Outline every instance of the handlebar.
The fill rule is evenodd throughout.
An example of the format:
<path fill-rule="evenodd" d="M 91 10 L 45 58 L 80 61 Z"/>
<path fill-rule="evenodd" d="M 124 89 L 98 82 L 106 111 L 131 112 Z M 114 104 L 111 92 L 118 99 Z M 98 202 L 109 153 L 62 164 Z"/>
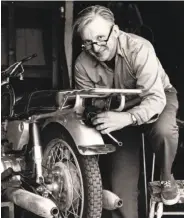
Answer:
<path fill-rule="evenodd" d="M 21 60 L 9 66 L 8 68 L 1 72 L 1 76 L 3 81 L 2 80 L 1 85 L 8 83 L 10 81 L 8 81 L 10 76 L 20 76 L 20 79 L 23 79 L 23 74 L 24 70 L 22 65 L 23 63 L 36 57 L 37 55 L 36 53 L 34 54 L 24 58 Z M 21 72 L 20 72 L 16 74 L 16 72 L 14 75 L 14 73 L 17 69 L 20 65 L 21 67 Z"/>
<path fill-rule="evenodd" d="M 37 56 L 36 52 L 35 54 L 29 56 L 22 59 L 20 62 L 23 63 L 36 57 L 37 57 Z"/>

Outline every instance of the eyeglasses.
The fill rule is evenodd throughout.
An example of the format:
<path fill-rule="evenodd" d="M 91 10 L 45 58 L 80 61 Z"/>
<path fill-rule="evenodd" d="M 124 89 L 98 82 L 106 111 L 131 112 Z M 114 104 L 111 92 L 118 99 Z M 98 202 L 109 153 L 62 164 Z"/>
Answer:
<path fill-rule="evenodd" d="M 114 25 L 113 25 L 110 30 L 109 34 L 106 40 L 100 40 L 95 42 L 89 41 L 90 42 L 87 41 L 82 44 L 82 48 L 86 50 L 88 50 L 92 49 L 92 46 L 96 44 L 96 45 L 101 46 L 106 46 L 109 39 L 111 35 Z"/>

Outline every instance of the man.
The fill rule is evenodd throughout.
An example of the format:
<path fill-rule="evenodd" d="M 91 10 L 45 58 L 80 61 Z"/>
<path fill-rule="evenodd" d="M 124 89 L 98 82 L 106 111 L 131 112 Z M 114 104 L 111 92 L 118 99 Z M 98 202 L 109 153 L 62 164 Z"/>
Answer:
<path fill-rule="evenodd" d="M 179 199 L 179 193 L 174 179 L 171 173 L 171 169 L 176 153 L 178 141 L 178 129 L 176 123 L 176 115 L 178 107 L 177 94 L 168 77 L 157 58 L 153 47 L 150 42 L 143 38 L 133 34 L 129 34 L 119 30 L 118 26 L 114 22 L 114 15 L 109 9 L 99 5 L 86 8 L 80 14 L 74 25 L 74 27 L 79 34 L 83 42 L 83 50 L 77 59 L 75 65 L 75 81 L 77 89 L 105 87 L 109 88 L 142 89 L 143 93 L 140 95 L 141 101 L 140 105 L 134 107 L 125 112 L 118 112 L 110 111 L 98 114 L 93 121 L 94 126 L 103 134 L 109 133 L 113 131 L 119 132 L 124 145 L 114 155 L 112 159 L 112 191 L 120 196 L 124 201 L 124 205 L 118 213 L 114 212 L 113 217 L 134 218 L 138 218 L 137 205 L 137 187 L 139 172 L 139 147 L 137 143 L 138 135 L 135 129 L 144 130 L 145 135 L 149 140 L 153 150 L 155 152 L 161 171 L 160 179 L 161 181 L 161 196 L 164 204 L 171 205 L 176 203 Z"/>

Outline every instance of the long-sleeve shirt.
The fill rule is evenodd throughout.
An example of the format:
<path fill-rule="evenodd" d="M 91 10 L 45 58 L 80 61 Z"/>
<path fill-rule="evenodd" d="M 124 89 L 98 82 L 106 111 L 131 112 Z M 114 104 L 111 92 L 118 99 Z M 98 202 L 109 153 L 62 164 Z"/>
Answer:
<path fill-rule="evenodd" d="M 117 48 L 115 58 L 115 66 L 114 70 L 110 69 L 104 62 L 100 62 L 84 50 L 78 57 L 75 64 L 75 84 L 77 89 L 92 88 L 100 88 L 104 87 L 109 88 L 136 89 L 141 89 L 144 91 L 140 94 L 141 100 L 140 105 L 136 106 L 128 111 L 136 117 L 138 125 L 151 122 L 161 114 L 166 104 L 166 100 L 165 91 L 172 87 L 168 76 L 162 66 L 156 55 L 155 51 L 151 43 L 147 40 L 139 36 L 121 31 L 118 39 Z"/>

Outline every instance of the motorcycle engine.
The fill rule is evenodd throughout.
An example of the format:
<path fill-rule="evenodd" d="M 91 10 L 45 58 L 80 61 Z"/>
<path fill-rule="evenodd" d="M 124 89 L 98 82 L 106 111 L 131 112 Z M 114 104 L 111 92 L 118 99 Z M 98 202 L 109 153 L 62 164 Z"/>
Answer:
<path fill-rule="evenodd" d="M 18 175 L 18 172 L 21 172 L 25 167 L 25 162 L 23 157 L 17 157 L 14 155 L 5 155 L 1 157 L 1 164 L 0 168 L 1 172 L 1 186 L 3 189 L 7 187 L 7 186 L 11 186 L 15 184 L 17 185 L 21 183 L 20 179 L 21 181 L 20 175 Z"/>

